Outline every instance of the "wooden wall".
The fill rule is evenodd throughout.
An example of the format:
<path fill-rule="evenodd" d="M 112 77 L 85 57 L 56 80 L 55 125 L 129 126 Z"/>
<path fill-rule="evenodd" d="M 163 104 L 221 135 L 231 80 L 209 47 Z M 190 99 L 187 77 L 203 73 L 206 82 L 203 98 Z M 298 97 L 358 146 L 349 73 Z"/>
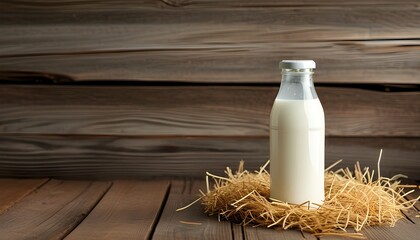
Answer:
<path fill-rule="evenodd" d="M 226 165 L 234 167 L 242 158 L 250 169 L 263 165 L 268 158 L 268 117 L 280 82 L 279 59 L 314 59 L 317 63 L 315 84 L 326 114 L 327 138 L 327 164 L 343 159 L 342 166 L 352 166 L 357 160 L 366 166 L 376 167 L 379 149 L 384 148 L 381 173 L 388 175 L 402 173 L 420 181 L 420 2 L 411 0 L 300 1 L 248 0 L 147 0 L 2 1 L 0 1 L 0 177 L 112 178 L 162 176 L 203 176 L 206 170 L 220 174 Z"/>

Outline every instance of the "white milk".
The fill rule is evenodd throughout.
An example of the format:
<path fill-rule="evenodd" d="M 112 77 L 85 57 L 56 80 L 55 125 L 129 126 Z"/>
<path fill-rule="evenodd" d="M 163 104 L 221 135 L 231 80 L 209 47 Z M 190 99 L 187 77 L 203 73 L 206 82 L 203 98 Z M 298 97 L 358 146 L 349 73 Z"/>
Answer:
<path fill-rule="evenodd" d="M 271 184 L 270 189 L 272 198 L 290 203 L 299 204 L 309 201 L 313 203 L 321 204 L 324 199 L 324 144 L 325 134 L 324 111 L 318 98 L 307 100 L 290 100 L 276 99 L 271 112 L 270 121 L 270 166 Z"/>

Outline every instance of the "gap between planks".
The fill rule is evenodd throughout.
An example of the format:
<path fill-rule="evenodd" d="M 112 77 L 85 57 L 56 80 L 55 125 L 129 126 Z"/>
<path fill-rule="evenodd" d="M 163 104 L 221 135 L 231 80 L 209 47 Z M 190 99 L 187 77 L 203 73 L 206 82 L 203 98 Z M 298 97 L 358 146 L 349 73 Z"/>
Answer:
<path fill-rule="evenodd" d="M 44 239 L 61 239 L 74 229 L 85 217 L 105 193 L 110 184 L 106 182 L 76 181 L 64 181 L 52 179 L 41 187 L 24 198 L 7 211 L 0 215 L 0 231 L 2 232 L 0 239 L 31 239 L 35 238 Z"/>
<path fill-rule="evenodd" d="M 113 184 L 113 182 L 111 182 L 110 181 L 109 186 L 102 195 L 103 196 L 100 196 L 98 200 L 93 206 L 86 214 L 84 218 L 76 225 L 74 227 L 71 231 L 67 232 L 66 235 L 61 239 L 64 239 L 70 234 L 79 226 L 81 225 L 86 218 L 96 207 L 101 201 L 111 188 Z"/>
<path fill-rule="evenodd" d="M 66 238 L 67 240 L 76 239 L 149 239 L 159 216 L 159 213 L 165 200 L 169 186 L 169 181 L 165 180 L 158 180 L 120 180 L 114 181 L 111 187 L 101 200 L 79 226 L 72 231 Z"/>

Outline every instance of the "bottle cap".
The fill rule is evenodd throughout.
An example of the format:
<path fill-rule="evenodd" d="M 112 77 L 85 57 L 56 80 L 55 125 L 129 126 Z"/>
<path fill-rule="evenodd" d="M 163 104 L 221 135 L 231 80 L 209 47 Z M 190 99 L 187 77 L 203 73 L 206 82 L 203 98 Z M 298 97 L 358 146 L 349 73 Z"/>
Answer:
<path fill-rule="evenodd" d="M 279 67 L 282 69 L 315 69 L 316 67 L 316 63 L 312 60 L 283 60 L 279 63 Z"/>

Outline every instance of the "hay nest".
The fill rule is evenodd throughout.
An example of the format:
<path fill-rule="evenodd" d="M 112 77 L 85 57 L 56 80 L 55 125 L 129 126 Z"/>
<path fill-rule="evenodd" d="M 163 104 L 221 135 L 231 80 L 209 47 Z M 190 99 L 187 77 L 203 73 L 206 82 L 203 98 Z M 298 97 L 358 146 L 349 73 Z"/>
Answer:
<path fill-rule="evenodd" d="M 268 162 L 258 171 L 250 172 L 244 169 L 244 161 L 240 162 L 239 168 L 234 174 L 229 167 L 225 171 L 227 178 L 207 173 L 207 192 L 200 191 L 202 196 L 194 202 L 201 200 L 205 213 L 212 215 L 218 215 L 219 219 L 225 219 L 246 225 L 251 223 L 257 226 L 270 227 L 280 227 L 284 229 L 297 229 L 319 235 L 334 235 L 358 238 L 364 238 L 362 234 L 357 232 L 366 226 L 383 225 L 394 226 L 397 221 L 405 216 L 402 212 L 412 207 L 418 199 L 408 200 L 404 197 L 415 190 L 404 193 L 404 187 L 417 187 L 409 185 L 401 185 L 399 180 L 404 175 L 397 175 L 391 178 L 381 177 L 379 171 L 379 157 L 378 166 L 378 178 L 374 181 L 374 172 L 365 167 L 363 171 L 357 161 L 355 165 L 354 173 L 347 168 L 334 171 L 329 170 L 340 162 L 337 162 L 325 170 L 325 202 L 316 209 L 309 209 L 309 202 L 298 205 L 289 204 L 270 198 L 270 176 L 266 169 Z M 214 187 L 210 190 L 209 177 L 214 180 Z M 357 233 L 350 233 L 345 230 L 353 227 Z M 183 210 L 191 205 L 178 209 Z"/>

